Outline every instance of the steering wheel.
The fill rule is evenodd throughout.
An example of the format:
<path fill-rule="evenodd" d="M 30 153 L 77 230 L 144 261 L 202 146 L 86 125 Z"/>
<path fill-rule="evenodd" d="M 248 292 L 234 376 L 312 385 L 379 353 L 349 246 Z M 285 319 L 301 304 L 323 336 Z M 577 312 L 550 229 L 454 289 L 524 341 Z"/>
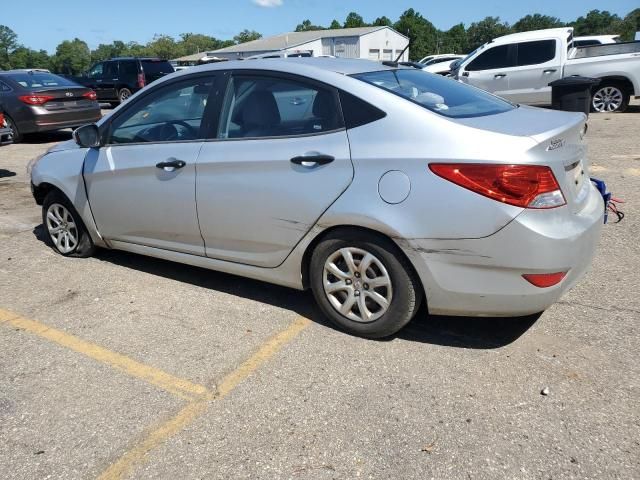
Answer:
<path fill-rule="evenodd" d="M 185 128 L 189 133 L 191 137 L 191 139 L 197 139 L 198 137 L 198 130 L 186 122 L 182 120 L 169 120 L 164 123 L 167 125 L 179 125 Z M 170 138 L 172 139 L 167 139 L 170 140 L 174 140 L 174 138 Z M 177 131 L 176 130 L 176 136 L 179 136 L 177 135 Z"/>

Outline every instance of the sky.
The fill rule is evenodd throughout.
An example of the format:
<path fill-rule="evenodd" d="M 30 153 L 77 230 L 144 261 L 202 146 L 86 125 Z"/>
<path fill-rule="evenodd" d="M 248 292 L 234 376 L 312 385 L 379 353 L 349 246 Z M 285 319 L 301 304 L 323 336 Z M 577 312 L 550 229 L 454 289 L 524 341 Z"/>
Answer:
<path fill-rule="evenodd" d="M 593 9 L 607 10 L 623 16 L 638 6 L 638 0 L 459 0 L 449 2 L 426 0 L 167 0 L 113 0 L 90 2 L 86 0 L 30 0 L 28 9 L 13 0 L 6 0 L 0 8 L 0 24 L 6 25 L 17 33 L 19 42 L 31 48 L 46 50 L 53 53 L 57 44 L 66 39 L 81 38 L 93 49 L 100 43 L 109 43 L 115 40 L 147 42 L 156 34 L 167 34 L 177 37 L 181 33 L 201 33 L 228 40 L 244 29 L 256 30 L 266 36 L 294 30 L 297 24 L 308 18 L 314 24 L 328 26 L 334 18 L 342 23 L 350 11 L 356 11 L 368 22 L 385 15 L 394 21 L 408 8 L 413 8 L 442 30 L 461 22 L 467 25 L 488 16 L 498 16 L 503 20 L 512 23 L 528 13 L 540 13 L 558 17 L 564 21 L 573 20 Z"/>

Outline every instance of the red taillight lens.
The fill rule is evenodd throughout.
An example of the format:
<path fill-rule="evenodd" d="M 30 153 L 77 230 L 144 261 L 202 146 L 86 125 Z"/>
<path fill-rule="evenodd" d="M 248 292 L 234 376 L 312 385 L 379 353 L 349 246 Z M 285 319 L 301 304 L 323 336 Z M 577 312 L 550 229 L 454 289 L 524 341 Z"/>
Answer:
<path fill-rule="evenodd" d="M 566 202 L 554 175 L 548 166 L 530 165 L 465 164 L 442 164 L 430 164 L 429 168 L 437 175 L 460 186 L 482 195 L 504 203 L 524 208 L 553 208 L 565 205 Z"/>
<path fill-rule="evenodd" d="M 530 283 L 535 286 L 541 288 L 547 288 L 555 285 L 561 282 L 566 276 L 567 272 L 555 272 L 557 273 L 541 274 L 523 274 L 522 277 Z"/>
<path fill-rule="evenodd" d="M 139 88 L 143 88 L 145 85 L 146 81 L 144 73 L 139 73 L 137 77 L 137 81 L 138 85 Z"/>
<path fill-rule="evenodd" d="M 93 101 L 97 100 L 97 95 L 95 91 L 91 91 L 87 92 L 82 95 L 83 97 Z"/>
<path fill-rule="evenodd" d="M 5 119 L 4 114 L 0 113 L 0 128 L 4 126 L 5 123 Z"/>
<path fill-rule="evenodd" d="M 23 102 L 30 105 L 41 105 L 55 98 L 49 95 L 32 94 L 17 97 Z"/>

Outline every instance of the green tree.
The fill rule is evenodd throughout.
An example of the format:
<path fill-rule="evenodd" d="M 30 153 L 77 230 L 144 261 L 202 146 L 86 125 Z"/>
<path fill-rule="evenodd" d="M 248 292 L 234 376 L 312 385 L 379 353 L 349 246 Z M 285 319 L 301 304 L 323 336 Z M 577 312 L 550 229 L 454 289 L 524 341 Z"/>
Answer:
<path fill-rule="evenodd" d="M 331 24 L 330 23 L 329 29 L 341 29 L 342 27 L 342 26 L 338 20 L 334 19 Z"/>
<path fill-rule="evenodd" d="M 347 16 L 344 23 L 344 28 L 353 28 L 369 26 L 364 21 L 363 17 L 355 12 L 350 12 Z"/>
<path fill-rule="evenodd" d="M 376 18 L 372 25 L 375 26 L 387 26 L 391 27 L 393 26 L 393 22 L 387 17 L 384 16 Z"/>
<path fill-rule="evenodd" d="M 91 63 L 91 53 L 89 48 L 85 42 L 77 38 L 73 40 L 65 40 L 57 46 L 55 55 L 52 59 L 52 67 L 56 72 L 64 74 L 77 75 L 87 70 Z"/>
<path fill-rule="evenodd" d="M 256 31 L 245 29 L 237 35 L 234 38 L 235 43 L 238 44 L 244 43 L 260 39 L 262 35 Z"/>
<path fill-rule="evenodd" d="M 624 41 L 633 41 L 635 38 L 635 33 L 640 31 L 640 8 L 636 8 L 636 9 L 627 14 L 621 23 L 619 31 Z"/>
<path fill-rule="evenodd" d="M 620 17 L 607 11 L 592 10 L 584 17 L 580 17 L 570 25 L 574 27 L 574 35 L 577 36 L 611 34 L 616 34 L 623 24 Z"/>
<path fill-rule="evenodd" d="M 488 17 L 478 22 L 472 23 L 467 30 L 468 45 L 468 49 L 472 50 L 495 38 L 508 34 L 511 30 L 507 23 L 502 23 L 499 17 Z"/>
<path fill-rule="evenodd" d="M 441 35 L 442 40 L 440 47 L 441 52 L 461 54 L 469 51 L 467 33 L 464 24 L 460 23 L 461 24 L 455 25 Z"/>
<path fill-rule="evenodd" d="M 181 45 L 177 43 L 173 37 L 166 35 L 162 35 L 156 34 L 152 40 L 145 46 L 150 55 L 158 57 L 162 59 L 168 60 L 184 56 L 184 51 Z"/>
<path fill-rule="evenodd" d="M 49 54 L 44 50 L 36 51 L 23 46 L 19 46 L 11 52 L 9 56 L 11 67 L 19 69 L 26 68 L 40 68 L 47 69 L 51 68 Z"/>
<path fill-rule="evenodd" d="M 127 46 L 124 42 L 120 41 L 115 41 L 110 44 L 99 44 L 97 48 L 91 52 L 91 56 L 92 62 L 96 62 L 105 60 L 116 57 L 128 55 L 128 50 Z"/>
<path fill-rule="evenodd" d="M 410 8 L 404 12 L 394 26 L 397 31 L 409 37 L 411 42 L 409 51 L 411 59 L 418 60 L 437 51 L 438 41 L 438 32 L 431 22 L 425 19 L 421 14 Z"/>
<path fill-rule="evenodd" d="M 312 24 L 310 20 L 306 19 L 308 20 L 304 20 L 301 24 L 298 24 L 295 30 L 297 32 L 307 31 L 324 30 L 325 28 L 321 26 L 315 25 Z"/>
<path fill-rule="evenodd" d="M 8 27 L 4 25 L 0 25 L 0 69 L 7 69 L 11 68 L 10 60 L 9 56 L 10 52 L 18 47 L 17 34 L 13 30 Z"/>
<path fill-rule="evenodd" d="M 201 34 L 187 33 L 180 34 L 181 39 L 180 43 L 184 55 L 188 55 L 198 53 L 214 50 L 222 48 L 223 42 L 213 37 Z"/>
<path fill-rule="evenodd" d="M 522 32 L 545 29 L 561 27 L 566 26 L 559 18 L 535 13 L 537 14 L 530 14 L 523 17 L 514 24 L 512 28 L 514 32 Z"/>

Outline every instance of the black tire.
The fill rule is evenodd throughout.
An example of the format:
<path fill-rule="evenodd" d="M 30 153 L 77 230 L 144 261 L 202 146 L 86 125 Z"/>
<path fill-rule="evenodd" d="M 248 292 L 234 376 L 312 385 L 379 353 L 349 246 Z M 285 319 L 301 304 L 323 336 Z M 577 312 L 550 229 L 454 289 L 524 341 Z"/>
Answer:
<path fill-rule="evenodd" d="M 18 143 L 22 141 L 23 137 L 14 121 L 9 116 L 5 114 L 5 118 L 8 127 L 12 132 L 13 143 Z"/>
<path fill-rule="evenodd" d="M 126 88 L 123 88 L 118 91 L 118 94 L 119 104 L 121 104 L 128 100 L 128 98 L 133 94 L 130 90 Z"/>
<path fill-rule="evenodd" d="M 309 273 L 311 287 L 315 298 L 321 310 L 332 323 L 349 333 L 366 338 L 376 339 L 387 337 L 396 333 L 409 323 L 419 309 L 423 296 L 421 285 L 409 263 L 395 244 L 383 236 L 357 230 L 343 229 L 329 233 L 315 248 L 312 254 Z M 360 249 L 371 254 L 382 263 L 390 279 L 393 293 L 387 310 L 378 318 L 367 323 L 351 319 L 341 313 L 332 305 L 324 288 L 324 267 L 327 260 L 342 248 Z"/>
<path fill-rule="evenodd" d="M 631 94 L 626 86 L 622 83 L 614 81 L 604 81 L 593 89 L 592 95 L 591 106 L 591 111 L 598 112 L 598 111 L 595 107 L 594 101 L 597 93 L 608 88 L 613 88 L 618 90 L 622 95 L 622 101 L 619 107 L 614 110 L 606 111 L 599 111 L 602 113 L 622 113 L 626 111 L 629 105 L 631 98 Z"/>
<path fill-rule="evenodd" d="M 58 253 L 64 256 L 83 258 L 92 256 L 95 252 L 96 248 L 81 218 L 74 207 L 64 194 L 57 190 L 53 190 L 46 195 L 43 202 L 42 209 L 42 214 L 43 228 L 49 245 Z M 73 249 L 67 252 L 62 251 L 56 244 L 48 228 L 47 212 L 51 206 L 56 204 L 64 206 L 71 216 L 76 227 L 76 233 L 78 237 L 77 243 Z"/>

